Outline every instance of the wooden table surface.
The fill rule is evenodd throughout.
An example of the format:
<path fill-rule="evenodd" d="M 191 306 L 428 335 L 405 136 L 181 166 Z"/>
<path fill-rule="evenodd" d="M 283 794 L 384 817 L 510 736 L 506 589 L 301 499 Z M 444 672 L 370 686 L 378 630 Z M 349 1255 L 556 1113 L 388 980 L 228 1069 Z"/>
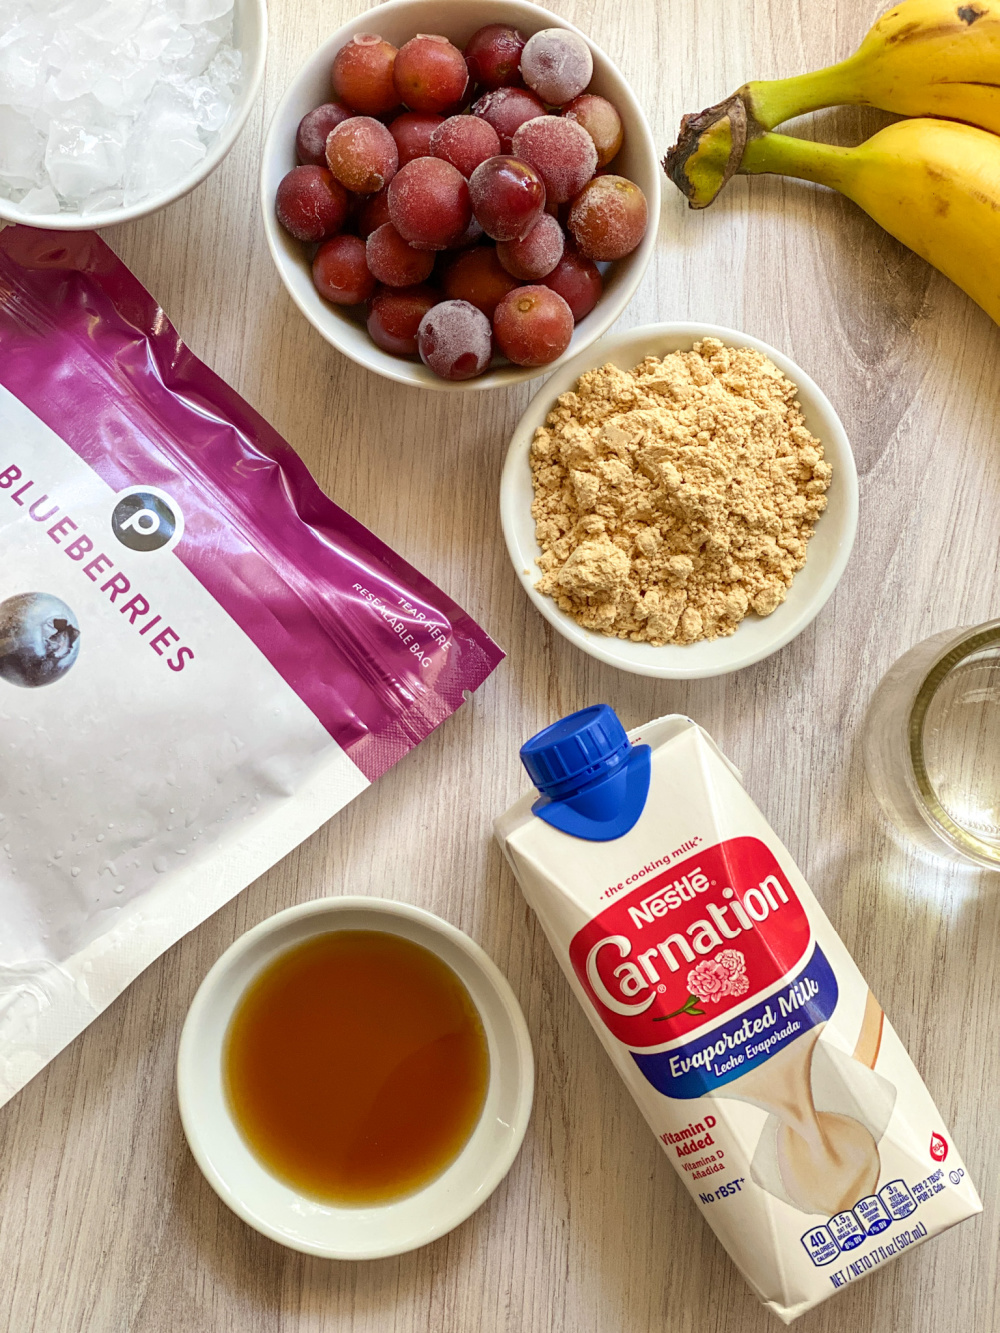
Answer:
<path fill-rule="evenodd" d="M 690 713 L 720 741 L 804 871 L 911 1052 L 985 1197 L 985 1212 L 839 1295 L 797 1325 L 805 1332 L 959 1329 L 984 1333 L 999 1326 L 996 1189 L 1000 1048 L 993 1033 L 1000 957 L 1000 882 L 996 875 L 923 864 L 893 840 L 866 785 L 858 750 L 864 710 L 879 678 L 900 652 L 931 632 L 1000 615 L 1000 450 L 997 446 L 997 328 L 960 292 L 838 196 L 779 179 L 737 180 L 709 212 L 694 215 L 667 189 L 656 258 L 619 326 L 692 318 L 740 328 L 783 349 L 826 389 L 852 438 L 861 479 L 861 521 L 855 553 L 836 594 L 812 626 L 780 654 L 733 677 L 665 684 L 619 673 L 580 654 L 550 630 L 516 584 L 499 532 L 498 481 L 507 440 L 537 382 L 490 394 L 425 394 L 378 378 L 338 355 L 299 316 L 270 265 L 255 190 L 263 130 L 290 77 L 319 41 L 362 8 L 358 0 L 273 0 L 267 87 L 233 153 L 206 184 L 157 216 L 106 234 L 194 347 L 290 440 L 331 495 L 463 603 L 510 654 L 472 703 L 300 848 L 162 958 L 0 1113 L 0 1326 L 8 1333 L 487 1333 L 713 1333 L 775 1330 L 694 1208 L 587 1025 L 491 837 L 491 818 L 525 787 L 516 750 L 539 727 L 590 702 L 610 701 L 629 727 L 671 710 Z M 184 1012 L 209 965 L 241 932 L 286 905 L 333 892 L 382 894 L 427 906 L 471 933 L 506 972 L 523 1006 L 537 1053 L 537 1095 L 526 1142 L 510 1174 L 486 1205 L 452 1235 L 402 1258 L 358 1264 L 319 1261 L 285 1250 L 243 1225 L 208 1188 L 185 1145 L 174 1099 L 173 1065 Z M 716 100 L 748 78 L 791 74 L 848 54 L 883 6 L 873 0 L 553 0 L 552 7 L 588 31 L 627 74 L 666 149 L 682 113 Z M 857 142 L 885 118 L 841 111 L 814 122 L 823 134 Z"/>

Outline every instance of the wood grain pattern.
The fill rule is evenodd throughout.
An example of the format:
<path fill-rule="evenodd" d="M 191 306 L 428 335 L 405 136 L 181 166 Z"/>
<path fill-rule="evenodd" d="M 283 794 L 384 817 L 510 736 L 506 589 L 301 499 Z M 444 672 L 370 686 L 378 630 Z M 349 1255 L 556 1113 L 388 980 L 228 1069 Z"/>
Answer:
<path fill-rule="evenodd" d="M 509 651 L 508 660 L 467 708 L 281 864 L 161 959 L 0 1114 L 0 1325 L 10 1333 L 535 1333 L 768 1333 L 778 1326 L 758 1305 L 685 1195 L 579 1011 L 491 838 L 490 821 L 523 787 L 516 748 L 536 728 L 577 707 L 607 699 L 630 727 L 671 709 L 690 713 L 718 738 L 806 874 L 917 1063 L 987 1200 L 985 1213 L 839 1296 L 799 1326 L 810 1332 L 960 1329 L 984 1333 L 999 1326 L 997 1184 L 1000 1050 L 994 1034 L 1000 949 L 1000 881 L 993 875 L 923 864 L 891 838 L 864 783 L 858 741 L 865 707 L 882 672 L 910 644 L 939 629 L 1000 615 L 1000 451 L 997 447 L 996 328 L 968 299 L 843 200 L 817 189 L 767 178 L 735 182 L 710 211 L 692 215 L 668 192 L 656 258 L 622 325 L 689 317 L 738 327 L 780 346 L 826 389 L 854 441 L 863 488 L 858 547 L 836 595 L 810 629 L 775 658 L 726 679 L 670 684 L 622 675 L 579 654 L 549 630 L 517 587 L 499 535 L 498 481 L 505 444 L 536 383 L 488 395 L 426 395 L 376 378 L 333 352 L 296 313 L 267 257 L 255 196 L 262 131 L 292 73 L 325 35 L 363 7 L 357 0 L 274 0 L 266 91 L 232 155 L 197 192 L 154 218 L 108 233 L 109 241 L 157 296 L 195 351 L 239 389 L 300 451 L 328 492 L 458 598 Z M 390 895 L 427 906 L 469 931 L 496 958 L 522 1001 L 537 1051 L 538 1083 L 534 1117 L 520 1159 L 491 1200 L 460 1230 L 411 1256 L 365 1264 L 324 1263 L 280 1249 L 236 1220 L 205 1184 L 184 1144 L 173 1093 L 173 1060 L 186 1007 L 209 965 L 237 935 L 280 907 L 337 891 Z M 745 80 L 814 68 L 850 51 L 882 6 L 866 0 L 549 0 L 552 7 L 590 32 L 630 78 L 665 149 L 683 111 L 708 104 Z M 849 142 L 873 130 L 883 118 L 846 111 L 817 118 L 814 129 Z"/>

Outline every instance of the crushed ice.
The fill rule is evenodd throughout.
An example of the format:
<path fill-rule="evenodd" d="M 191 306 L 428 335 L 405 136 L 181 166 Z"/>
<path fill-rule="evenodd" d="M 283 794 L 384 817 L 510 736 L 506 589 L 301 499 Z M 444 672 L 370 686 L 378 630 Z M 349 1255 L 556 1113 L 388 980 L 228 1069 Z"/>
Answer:
<path fill-rule="evenodd" d="M 68 210 L 86 214 L 138 203 L 170 188 L 194 170 L 231 114 L 240 84 L 241 56 L 233 45 L 233 0 L 0 0 L 0 195 L 37 214 Z"/>

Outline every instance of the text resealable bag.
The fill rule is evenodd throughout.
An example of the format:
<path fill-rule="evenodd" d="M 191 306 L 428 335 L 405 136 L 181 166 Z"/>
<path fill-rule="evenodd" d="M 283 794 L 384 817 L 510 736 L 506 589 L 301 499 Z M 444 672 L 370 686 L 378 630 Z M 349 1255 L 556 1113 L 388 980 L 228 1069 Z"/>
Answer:
<path fill-rule="evenodd" d="M 626 735 L 612 709 L 602 704 L 565 717 L 527 742 L 520 755 L 538 791 L 523 797 L 495 823 L 503 850 L 589 1020 L 690 1195 L 760 1300 L 786 1323 L 913 1246 L 980 1212 L 982 1205 L 949 1132 L 905 1049 L 794 862 L 710 737 L 687 717 L 668 716 Z"/>
<path fill-rule="evenodd" d="M 0 231 L 0 1105 L 7 1100 L 117 996 L 151 961 L 314 831 L 455 711 L 502 659 L 502 652 L 458 605 L 324 495 L 288 444 L 224 382 L 189 352 L 151 296 L 98 236 L 12 227 Z"/>

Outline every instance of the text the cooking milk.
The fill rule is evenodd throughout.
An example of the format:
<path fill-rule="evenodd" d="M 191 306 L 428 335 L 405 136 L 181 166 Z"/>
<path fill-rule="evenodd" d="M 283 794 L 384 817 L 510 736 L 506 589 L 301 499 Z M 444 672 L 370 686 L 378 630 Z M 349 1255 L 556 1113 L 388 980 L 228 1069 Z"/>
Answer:
<path fill-rule="evenodd" d="M 708 735 L 685 717 L 666 717 L 627 738 L 612 710 L 601 705 L 563 719 L 528 742 L 521 756 L 543 796 L 527 795 L 497 822 L 497 834 L 524 892 L 600 1038 L 695 1201 L 761 1300 L 787 1322 L 909 1247 L 980 1211 L 982 1206 L 940 1115 L 895 1032 L 788 854 Z"/>

